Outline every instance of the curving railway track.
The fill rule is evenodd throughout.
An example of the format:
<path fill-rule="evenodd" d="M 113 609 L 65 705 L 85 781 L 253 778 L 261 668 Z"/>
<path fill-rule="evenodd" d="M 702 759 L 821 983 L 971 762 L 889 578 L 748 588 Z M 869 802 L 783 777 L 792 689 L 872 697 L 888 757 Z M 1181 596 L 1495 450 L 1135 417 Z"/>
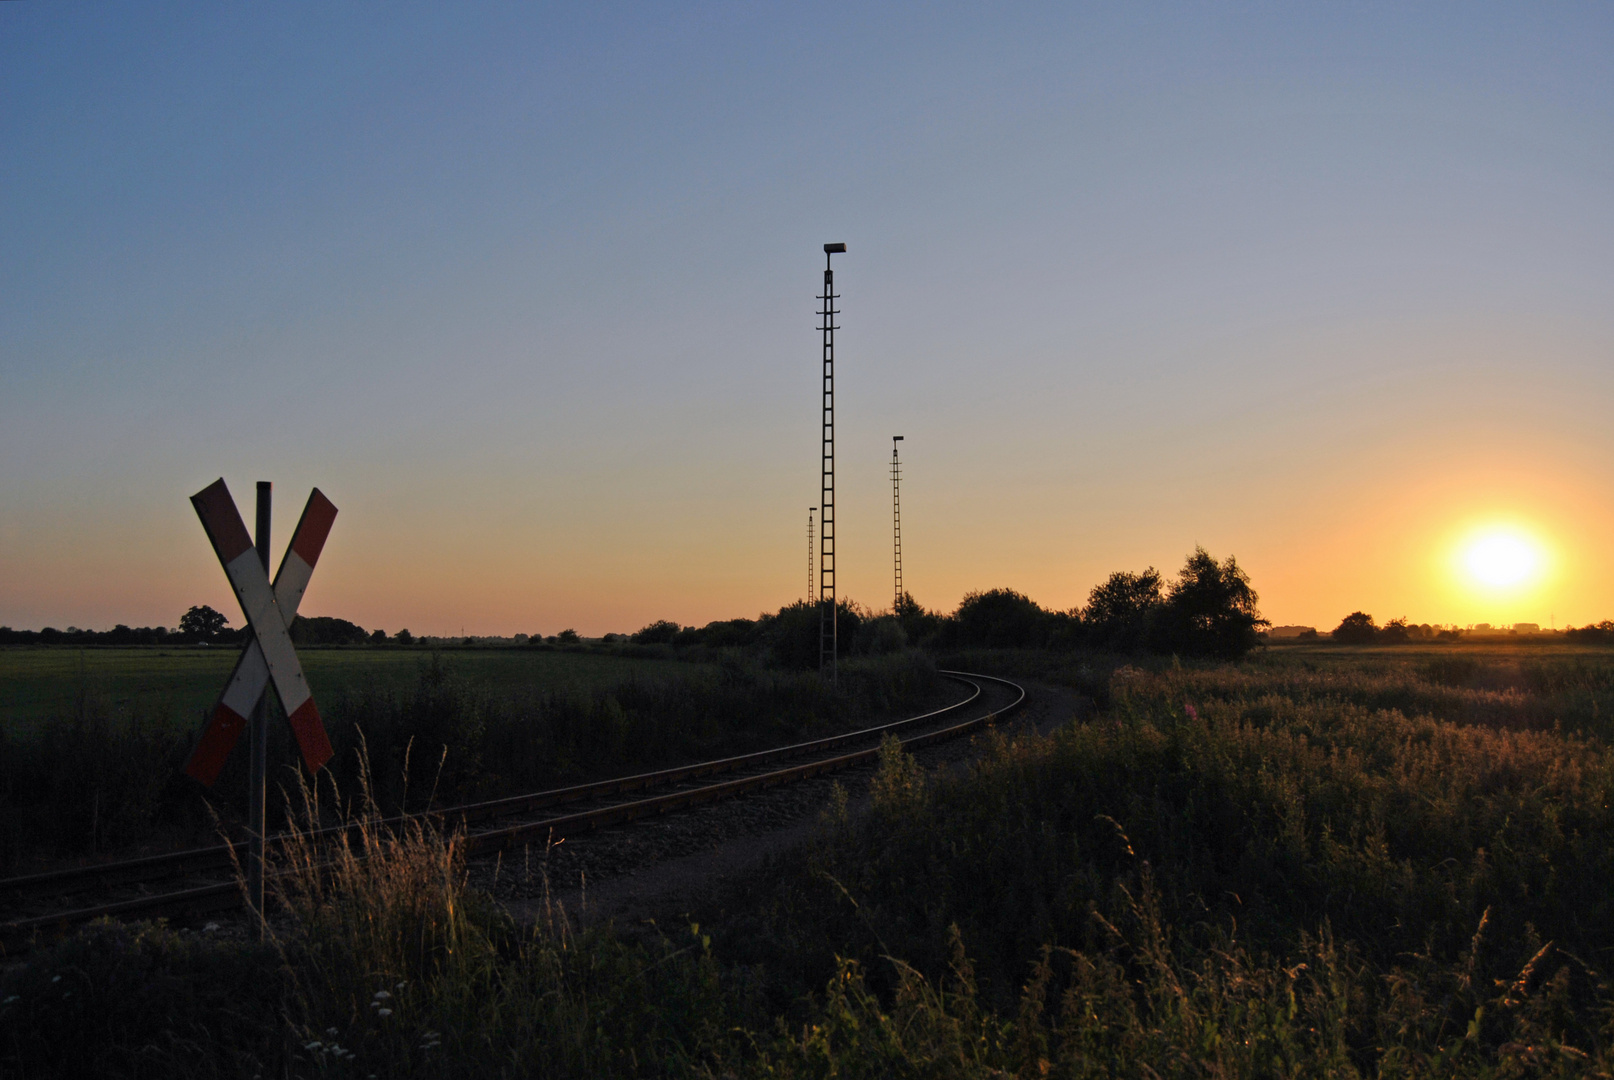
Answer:
<path fill-rule="evenodd" d="M 442 828 L 463 832 L 467 857 L 476 857 L 687 809 L 866 763 L 876 757 L 880 739 L 895 733 L 909 751 L 968 735 L 1021 709 L 1027 698 L 1024 688 L 1008 680 L 973 673 L 942 671 L 943 676 L 968 688 L 967 696 L 945 708 L 890 723 L 782 747 L 661 770 L 432 811 L 429 816 Z M 238 859 L 245 857 L 244 841 L 160 855 L 0 880 L 0 956 L 14 955 L 100 917 L 187 917 L 240 906 L 243 896 L 234 875 Z M 334 835 L 344 826 L 324 830 L 322 835 Z M 386 824 L 396 826 L 406 819 L 393 817 Z"/>

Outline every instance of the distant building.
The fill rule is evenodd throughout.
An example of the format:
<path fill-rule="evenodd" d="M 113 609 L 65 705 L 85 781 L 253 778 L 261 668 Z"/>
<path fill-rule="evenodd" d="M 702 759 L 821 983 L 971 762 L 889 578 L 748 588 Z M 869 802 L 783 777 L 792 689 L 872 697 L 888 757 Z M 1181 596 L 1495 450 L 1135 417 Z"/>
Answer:
<path fill-rule="evenodd" d="M 1515 633 L 1524 634 L 1529 634 L 1540 633 L 1541 629 L 1538 623 L 1530 622 L 1514 623 L 1512 628 Z"/>

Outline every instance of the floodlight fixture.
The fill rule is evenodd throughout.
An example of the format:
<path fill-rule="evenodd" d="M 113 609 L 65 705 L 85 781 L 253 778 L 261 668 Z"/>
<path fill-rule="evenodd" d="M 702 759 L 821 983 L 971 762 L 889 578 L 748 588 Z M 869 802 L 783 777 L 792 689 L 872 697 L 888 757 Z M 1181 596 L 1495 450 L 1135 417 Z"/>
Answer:
<path fill-rule="evenodd" d="M 847 248 L 845 243 L 825 243 L 824 248 L 825 254 L 840 253 L 845 253 Z"/>

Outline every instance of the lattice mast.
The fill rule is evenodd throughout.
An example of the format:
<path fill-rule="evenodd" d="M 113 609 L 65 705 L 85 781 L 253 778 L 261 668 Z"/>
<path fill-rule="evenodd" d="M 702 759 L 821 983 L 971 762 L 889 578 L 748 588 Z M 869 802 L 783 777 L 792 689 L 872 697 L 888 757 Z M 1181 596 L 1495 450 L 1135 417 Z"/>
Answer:
<path fill-rule="evenodd" d="M 891 466 L 891 474 L 893 485 L 893 541 L 894 563 L 894 593 L 893 614 L 900 616 L 903 593 L 902 554 L 900 519 L 900 482 L 901 474 L 897 443 L 905 438 L 897 434 L 893 439 L 893 454 Z"/>
<path fill-rule="evenodd" d="M 820 673 L 834 684 L 837 677 L 838 640 L 837 631 L 835 576 L 835 501 L 834 350 L 835 316 L 840 313 L 833 303 L 839 297 L 834 291 L 831 260 L 834 253 L 845 253 L 845 243 L 826 243 L 824 247 L 826 262 L 821 310 L 822 358 L 820 545 L 819 551 Z"/>
<path fill-rule="evenodd" d="M 814 517 L 817 507 L 810 507 L 808 512 L 807 527 L 807 590 L 805 595 L 808 602 L 812 602 L 815 584 L 815 573 L 816 569 L 815 556 L 815 538 Z"/>

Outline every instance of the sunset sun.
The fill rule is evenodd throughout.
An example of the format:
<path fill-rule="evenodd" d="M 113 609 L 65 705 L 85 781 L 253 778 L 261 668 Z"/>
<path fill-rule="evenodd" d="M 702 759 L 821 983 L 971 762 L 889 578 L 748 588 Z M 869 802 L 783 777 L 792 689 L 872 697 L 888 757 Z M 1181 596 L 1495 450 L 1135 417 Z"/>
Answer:
<path fill-rule="evenodd" d="M 1487 590 L 1512 590 L 1527 587 L 1535 583 L 1543 571 L 1545 558 L 1540 542 L 1517 528 L 1492 527 L 1478 531 L 1468 537 L 1461 547 L 1460 562 L 1465 575 L 1471 584 Z"/>

